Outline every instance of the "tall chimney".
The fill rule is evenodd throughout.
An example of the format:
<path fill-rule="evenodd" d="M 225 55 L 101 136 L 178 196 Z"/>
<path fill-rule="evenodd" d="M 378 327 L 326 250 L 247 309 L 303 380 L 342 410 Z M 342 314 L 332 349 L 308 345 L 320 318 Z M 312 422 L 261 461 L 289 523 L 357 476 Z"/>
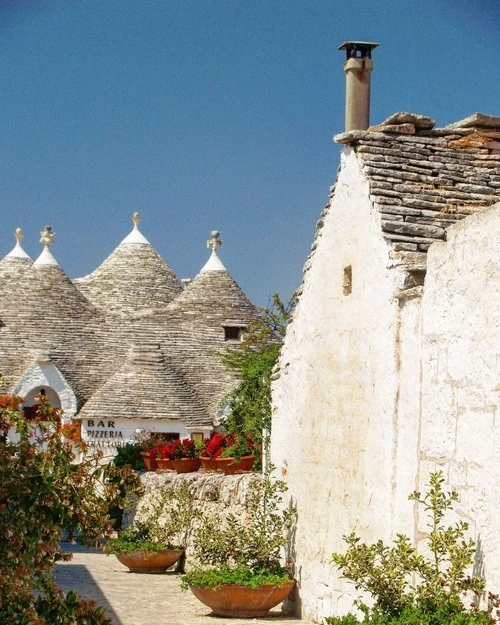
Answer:
<path fill-rule="evenodd" d="M 365 130 L 369 127 L 370 107 L 370 88 L 371 72 L 373 68 L 373 62 L 371 58 L 371 51 L 379 45 L 378 43 L 362 42 L 345 42 L 337 49 L 346 51 L 346 61 L 344 65 L 344 70 L 346 74 L 346 99 L 345 122 L 345 131 L 356 130 Z"/>

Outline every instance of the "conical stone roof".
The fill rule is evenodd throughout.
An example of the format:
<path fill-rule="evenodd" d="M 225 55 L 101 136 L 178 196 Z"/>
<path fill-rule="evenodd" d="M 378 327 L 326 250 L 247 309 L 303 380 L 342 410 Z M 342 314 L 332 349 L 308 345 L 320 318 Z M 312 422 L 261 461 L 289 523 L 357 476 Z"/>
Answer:
<path fill-rule="evenodd" d="M 16 289 L 16 282 L 20 289 L 24 272 L 32 267 L 33 261 L 22 247 L 21 243 L 23 236 L 22 230 L 18 228 L 15 233 L 16 241 L 16 245 L 0 262 L 0 295 L 2 298 L 11 297 L 12 289 Z"/>
<path fill-rule="evenodd" d="M 79 416 L 86 419 L 90 418 L 101 419 L 104 414 L 106 418 L 157 419 L 178 421 L 189 427 L 211 427 L 211 421 L 207 411 L 200 404 L 194 392 L 185 381 L 183 377 L 164 356 L 156 343 L 142 343 L 132 347 L 124 365 L 105 382 L 89 400 L 81 411 Z"/>
<path fill-rule="evenodd" d="M 249 320 L 257 317 L 257 311 L 219 259 L 216 251 L 222 244 L 217 231 L 213 231 L 211 237 L 207 244 L 212 250 L 209 260 L 193 280 L 189 282 L 184 291 L 169 305 L 169 311 L 181 313 L 186 321 L 192 320 L 199 325 L 212 325 L 214 319 L 237 323 L 240 319 L 245 326 Z"/>
<path fill-rule="evenodd" d="M 134 227 L 132 231 L 100 266 L 89 276 L 74 280 L 74 284 L 94 305 L 102 309 L 107 313 L 123 315 L 153 311 L 163 307 L 175 298 L 182 290 L 180 283 L 172 270 L 140 232 L 138 226 L 140 219 L 139 213 L 133 215 Z"/>

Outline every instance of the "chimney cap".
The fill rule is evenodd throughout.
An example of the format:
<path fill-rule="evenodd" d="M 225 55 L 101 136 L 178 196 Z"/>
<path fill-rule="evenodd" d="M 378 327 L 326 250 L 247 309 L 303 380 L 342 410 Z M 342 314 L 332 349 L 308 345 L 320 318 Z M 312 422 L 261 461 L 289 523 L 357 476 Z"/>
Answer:
<path fill-rule="evenodd" d="M 354 57 L 366 58 L 371 58 L 371 51 L 375 48 L 379 46 L 379 43 L 371 42 L 348 41 L 343 43 L 337 50 L 345 50 L 347 59 Z"/>

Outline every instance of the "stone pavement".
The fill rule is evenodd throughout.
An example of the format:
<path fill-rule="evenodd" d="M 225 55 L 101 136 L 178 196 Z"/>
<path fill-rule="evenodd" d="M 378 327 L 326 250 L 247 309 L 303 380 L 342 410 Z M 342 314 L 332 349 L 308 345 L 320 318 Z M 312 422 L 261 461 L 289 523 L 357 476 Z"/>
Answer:
<path fill-rule="evenodd" d="M 233 619 L 211 616 L 211 609 L 201 603 L 189 592 L 182 592 L 177 574 L 168 572 L 164 574 L 132 574 L 114 556 L 105 554 L 95 549 L 88 549 L 82 546 L 63 543 L 64 549 L 73 553 L 73 559 L 69 562 L 61 563 L 56 566 L 56 581 L 63 590 L 68 591 L 73 589 L 86 599 L 94 599 L 100 605 L 105 607 L 114 625 L 226 625 L 308 625 L 299 618 L 284 616 L 278 608 L 274 609 L 267 618 L 253 619 Z"/>

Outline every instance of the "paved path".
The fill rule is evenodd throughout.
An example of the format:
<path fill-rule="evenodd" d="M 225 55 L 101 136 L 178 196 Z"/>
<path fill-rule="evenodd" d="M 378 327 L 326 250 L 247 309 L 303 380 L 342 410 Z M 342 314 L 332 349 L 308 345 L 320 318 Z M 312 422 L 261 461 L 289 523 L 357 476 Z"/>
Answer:
<path fill-rule="evenodd" d="M 106 607 L 108 615 L 113 621 L 113 625 L 226 625 L 308 625 L 303 621 L 294 617 L 284 616 L 279 609 L 274 609 L 269 617 L 262 619 L 233 619 L 211 616 L 211 610 L 200 602 L 189 592 L 181 591 L 178 577 L 175 573 L 155 574 L 132 574 L 113 556 L 104 554 L 96 550 L 63 543 L 64 549 L 73 552 L 73 559 L 69 562 L 61 563 L 56 566 L 56 582 L 66 591 L 73 589 L 87 599 L 95 599 L 99 605 Z"/>

